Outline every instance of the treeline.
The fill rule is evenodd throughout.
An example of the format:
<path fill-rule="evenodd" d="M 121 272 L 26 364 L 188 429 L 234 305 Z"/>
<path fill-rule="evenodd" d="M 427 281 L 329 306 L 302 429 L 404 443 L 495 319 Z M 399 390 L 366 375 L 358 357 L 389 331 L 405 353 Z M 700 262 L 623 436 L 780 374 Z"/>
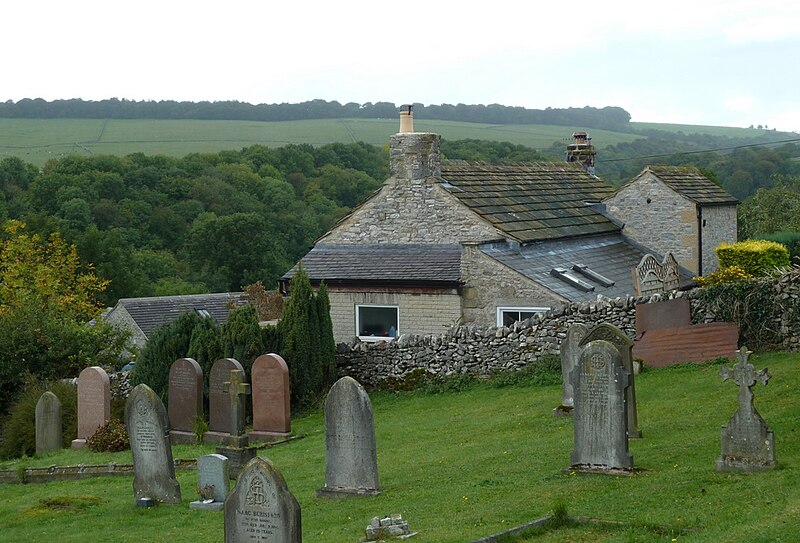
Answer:
<path fill-rule="evenodd" d="M 292 145 L 275 149 L 259 146 L 210 154 L 192 154 L 182 158 L 136 154 L 125 156 L 70 157 L 50 161 L 40 170 L 14 157 L 0 160 L 0 221 L 9 217 L 25 222 L 29 231 L 47 236 L 59 231 L 67 241 L 76 244 L 82 261 L 94 264 L 97 275 L 112 281 L 102 300 L 109 306 L 122 297 L 236 291 L 259 280 L 270 289 L 332 224 L 378 187 L 389 174 L 385 150 L 364 144 L 331 144 L 316 148 L 309 145 Z"/>
<path fill-rule="evenodd" d="M 400 106 L 388 102 L 346 103 L 318 99 L 295 104 L 252 104 L 236 101 L 199 102 L 171 101 L 137 101 L 113 98 L 99 101 L 87 101 L 75 99 L 49 101 L 27 98 L 14 102 L 10 100 L 0 104 L 0 118 L 75 118 L 130 119 L 174 119 L 280 121 L 341 118 L 397 118 Z M 415 114 L 424 119 L 497 124 L 544 124 L 589 127 L 613 130 L 627 130 L 631 114 L 619 107 L 604 107 L 530 109 L 496 104 L 486 105 L 447 104 L 433 105 L 414 104 Z"/>

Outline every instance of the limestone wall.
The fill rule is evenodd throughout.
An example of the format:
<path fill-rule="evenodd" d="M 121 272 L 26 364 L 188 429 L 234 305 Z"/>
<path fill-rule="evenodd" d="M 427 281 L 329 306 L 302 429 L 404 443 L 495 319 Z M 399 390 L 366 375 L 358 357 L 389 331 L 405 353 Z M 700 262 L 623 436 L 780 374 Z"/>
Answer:
<path fill-rule="evenodd" d="M 461 266 L 462 279 L 465 283 L 463 290 L 462 314 L 464 323 L 491 326 L 497 324 L 496 313 L 498 307 L 545 307 L 549 308 L 565 304 L 567 300 L 547 290 L 527 277 L 482 253 L 476 245 L 465 245 L 462 253 Z"/>
<path fill-rule="evenodd" d="M 704 207 L 701 212 L 702 236 L 702 274 L 705 275 L 717 270 L 719 265 L 715 249 L 721 242 L 732 243 L 737 242 L 737 206 L 714 206 L 712 207 Z"/>
<path fill-rule="evenodd" d="M 352 292 L 331 287 L 328 292 L 331 306 L 331 313 L 335 342 L 350 342 L 356 336 L 355 323 L 355 313 L 357 305 L 367 304 L 399 307 L 399 334 L 426 335 L 444 333 L 446 327 L 456 323 L 460 316 L 460 298 L 455 290 L 447 290 L 434 294 L 403 292 Z"/>
<path fill-rule="evenodd" d="M 625 223 L 623 234 L 663 255 L 671 251 L 680 265 L 695 273 L 699 271 L 698 222 L 695 204 L 675 192 L 651 173 L 647 172 L 604 202 L 610 215 Z"/>
<path fill-rule="evenodd" d="M 413 133 L 393 135 L 391 149 L 391 176 L 384 184 L 379 193 L 356 209 L 318 242 L 331 244 L 374 243 L 390 243 L 441 244 L 458 243 L 465 240 L 480 241 L 501 239 L 502 235 L 492 226 L 462 204 L 439 185 L 442 181 L 439 166 L 439 136 L 435 134 Z"/>
<path fill-rule="evenodd" d="M 467 372 L 479 375 L 488 375 L 497 371 L 518 369 L 537 360 L 543 354 L 558 354 L 563 339 L 569 326 L 577 322 L 587 324 L 610 323 L 624 330 L 633 339 L 635 335 L 635 305 L 679 297 L 687 297 L 691 303 L 693 323 L 716 322 L 714 307 L 703 298 L 701 288 L 685 292 L 675 292 L 668 295 L 657 295 L 647 298 L 621 298 L 571 304 L 514 324 L 511 328 L 468 325 L 455 326 L 440 334 L 430 335 L 403 334 L 394 342 L 371 344 L 357 342 L 337 345 L 337 367 L 339 372 L 353 377 L 366 385 L 374 387 L 387 378 L 401 378 L 414 369 L 425 368 L 441 376 Z M 769 328 L 773 335 L 768 341 L 777 349 L 787 351 L 800 351 L 800 269 L 778 278 L 767 280 L 776 311 Z"/>

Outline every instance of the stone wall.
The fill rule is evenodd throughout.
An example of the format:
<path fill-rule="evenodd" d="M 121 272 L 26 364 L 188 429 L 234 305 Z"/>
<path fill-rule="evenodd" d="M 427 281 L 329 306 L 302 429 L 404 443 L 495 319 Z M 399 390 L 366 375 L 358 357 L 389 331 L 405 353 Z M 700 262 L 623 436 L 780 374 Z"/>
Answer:
<path fill-rule="evenodd" d="M 702 275 L 706 275 L 717 270 L 719 265 L 715 250 L 722 242 L 733 243 L 737 242 L 737 208 L 733 205 L 726 206 L 710 206 L 702 208 L 701 213 L 702 235 Z"/>
<path fill-rule="evenodd" d="M 663 255 L 671 251 L 679 264 L 694 273 L 698 273 L 699 267 L 697 219 L 696 205 L 675 192 L 650 172 L 646 172 L 605 201 L 609 215 L 625 223 L 623 233 L 637 242 Z"/>
<path fill-rule="evenodd" d="M 565 299 L 557 295 L 520 273 L 481 252 L 476 244 L 464 244 L 461 262 L 461 274 L 466 286 L 462 287 L 462 314 L 464 323 L 486 326 L 497 325 L 497 307 L 553 308 L 569 302 Z"/>
<path fill-rule="evenodd" d="M 392 175 L 384 184 L 379 193 L 363 203 L 317 243 L 324 244 L 383 243 L 445 244 L 458 243 L 464 240 L 481 241 L 497 239 L 502 237 L 496 229 L 462 204 L 438 184 L 442 182 L 439 164 L 439 136 L 431 133 L 396 134 L 391 138 L 390 157 Z"/>
<path fill-rule="evenodd" d="M 344 375 L 350 375 L 366 386 L 375 387 L 388 378 L 402 378 L 414 369 L 424 368 L 442 377 L 465 372 L 481 375 L 489 375 L 497 371 L 516 370 L 536 361 L 544 354 L 559 354 L 560 345 L 570 325 L 578 322 L 586 324 L 610 323 L 624 330 L 633 339 L 635 335 L 635 305 L 680 297 L 688 298 L 691 304 L 693 324 L 715 322 L 715 308 L 702 296 L 702 288 L 685 292 L 678 292 L 646 298 L 604 299 L 593 302 L 574 303 L 514 324 L 512 327 L 487 327 L 471 325 L 454 326 L 444 333 L 436 335 L 417 335 L 403 334 L 394 342 L 372 344 L 357 342 L 337 345 L 337 370 Z M 800 268 L 778 278 L 766 280 L 770 284 L 775 307 L 779 309 L 774 318 L 774 337 L 771 342 L 776 348 L 786 351 L 800 351 Z"/>
<path fill-rule="evenodd" d="M 399 333 L 415 335 L 439 334 L 445 331 L 445 327 L 457 322 L 460 317 L 460 298 L 455 290 L 446 290 L 433 294 L 396 291 L 370 292 L 346 291 L 333 286 L 328 291 L 331 307 L 331 315 L 336 342 L 349 342 L 356 336 L 355 323 L 356 306 L 363 304 L 390 306 L 397 306 L 399 310 Z"/>

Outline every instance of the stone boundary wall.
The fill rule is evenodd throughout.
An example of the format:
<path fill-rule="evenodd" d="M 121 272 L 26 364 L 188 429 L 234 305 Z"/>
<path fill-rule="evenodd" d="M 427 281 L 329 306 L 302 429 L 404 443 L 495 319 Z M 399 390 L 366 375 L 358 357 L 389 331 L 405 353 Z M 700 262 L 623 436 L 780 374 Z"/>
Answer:
<path fill-rule="evenodd" d="M 441 377 L 464 373 L 487 376 L 500 371 L 518 370 L 548 354 L 558 355 L 561 343 L 569 326 L 574 323 L 594 324 L 607 323 L 617 326 L 633 339 L 635 335 L 635 305 L 677 298 L 689 298 L 692 310 L 692 323 L 715 323 L 714 310 L 701 296 L 701 288 L 637 298 L 632 297 L 609 299 L 570 304 L 516 323 L 510 327 L 454 326 L 441 335 L 427 336 L 402 335 L 394 342 L 365 343 L 355 340 L 351 344 L 341 343 L 337 346 L 336 362 L 338 374 L 351 376 L 369 388 L 374 388 L 387 378 L 400 379 L 413 370 L 423 368 Z M 784 351 L 800 351 L 800 317 L 785 311 L 776 326 L 775 344 Z M 787 301 L 800 309 L 800 270 L 794 270 L 776 279 L 771 279 L 775 301 L 785 307 Z"/>

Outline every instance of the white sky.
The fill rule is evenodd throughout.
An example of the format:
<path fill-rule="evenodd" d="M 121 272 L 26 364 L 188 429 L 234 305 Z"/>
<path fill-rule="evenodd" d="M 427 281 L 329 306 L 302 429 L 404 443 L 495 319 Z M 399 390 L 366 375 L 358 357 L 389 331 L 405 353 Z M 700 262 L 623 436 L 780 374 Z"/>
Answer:
<path fill-rule="evenodd" d="M 0 11 L 0 48 L 3 52 L 0 101 L 26 98 L 99 100 L 113 97 L 140 100 L 236 100 L 253 103 L 293 103 L 314 99 L 358 102 L 499 104 L 532 108 L 620 106 L 630 112 L 634 121 L 740 126 L 763 124 L 781 130 L 800 132 L 800 2 L 792 0 L 673 0 L 666 2 L 619 0 L 550 1 L 532 0 L 457 1 L 265 0 L 101 0 L 7 0 Z"/>

